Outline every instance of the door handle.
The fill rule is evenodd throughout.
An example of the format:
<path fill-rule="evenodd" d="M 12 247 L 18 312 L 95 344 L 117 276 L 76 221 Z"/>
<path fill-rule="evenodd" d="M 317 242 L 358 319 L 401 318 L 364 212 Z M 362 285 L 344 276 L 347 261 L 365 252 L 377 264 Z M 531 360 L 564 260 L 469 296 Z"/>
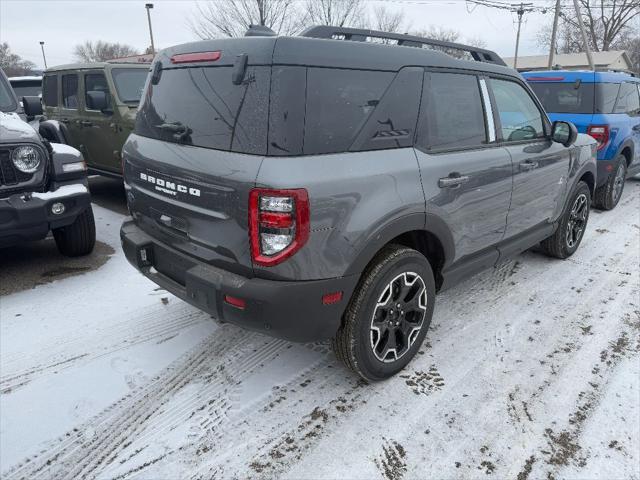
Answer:
<path fill-rule="evenodd" d="M 84 120 L 79 122 L 82 126 L 90 127 L 94 125 L 93 124 L 92 122 L 87 120 Z"/>
<path fill-rule="evenodd" d="M 437 185 L 441 188 L 457 188 L 463 184 L 467 183 L 470 179 L 469 176 L 462 176 L 458 174 L 451 173 L 449 177 L 440 178 Z"/>
<path fill-rule="evenodd" d="M 536 169 L 538 166 L 538 162 L 535 162 L 528 161 L 520 163 L 520 170 L 523 171 L 530 171 Z"/>

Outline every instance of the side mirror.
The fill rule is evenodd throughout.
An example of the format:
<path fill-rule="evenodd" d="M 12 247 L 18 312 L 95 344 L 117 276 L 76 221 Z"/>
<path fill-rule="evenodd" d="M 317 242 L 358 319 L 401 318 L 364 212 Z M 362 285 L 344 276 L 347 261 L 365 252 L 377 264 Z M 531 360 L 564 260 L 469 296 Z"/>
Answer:
<path fill-rule="evenodd" d="M 35 117 L 43 114 L 43 110 L 41 101 L 40 97 L 36 96 L 23 96 L 22 99 L 22 104 L 24 112 L 27 117 L 32 119 Z"/>
<path fill-rule="evenodd" d="M 552 125 L 551 139 L 555 142 L 561 144 L 566 147 L 573 145 L 577 139 L 578 133 L 577 129 L 573 123 L 569 122 L 559 121 L 555 121 Z"/>
<path fill-rule="evenodd" d="M 90 110 L 96 110 L 106 114 L 111 113 L 109 106 L 108 100 L 107 93 L 103 91 L 86 91 L 86 108 Z"/>

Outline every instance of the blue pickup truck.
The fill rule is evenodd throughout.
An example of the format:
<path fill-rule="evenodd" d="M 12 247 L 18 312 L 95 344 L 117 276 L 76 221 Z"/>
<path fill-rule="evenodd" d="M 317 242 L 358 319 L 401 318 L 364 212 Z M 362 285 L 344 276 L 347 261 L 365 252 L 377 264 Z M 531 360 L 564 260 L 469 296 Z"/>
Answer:
<path fill-rule="evenodd" d="M 640 79 L 628 74 L 616 72 L 570 71 L 551 70 L 547 71 L 525 72 L 523 75 L 542 103 L 552 121 L 560 120 L 573 122 L 581 133 L 587 133 L 598 141 L 598 175 L 594 206 L 606 210 L 614 209 L 621 196 L 626 178 L 640 173 Z"/>

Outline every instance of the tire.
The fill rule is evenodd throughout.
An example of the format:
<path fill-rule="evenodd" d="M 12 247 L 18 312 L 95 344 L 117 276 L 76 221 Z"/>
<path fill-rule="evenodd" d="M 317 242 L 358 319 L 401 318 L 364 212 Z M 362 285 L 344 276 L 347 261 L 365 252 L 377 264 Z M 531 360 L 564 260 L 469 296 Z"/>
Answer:
<path fill-rule="evenodd" d="M 92 252 L 95 245 L 96 236 L 95 227 L 95 223 L 92 208 L 90 206 L 76 218 L 74 222 L 70 225 L 53 230 L 53 235 L 58 249 L 61 254 L 71 257 L 76 257 L 86 255 Z"/>
<path fill-rule="evenodd" d="M 395 375 L 408 364 L 420 348 L 431 322 L 435 300 L 435 284 L 432 269 L 426 258 L 416 250 L 396 245 L 391 245 L 384 248 L 367 267 L 352 297 L 345 313 L 342 325 L 331 342 L 336 355 L 347 367 L 367 381 L 380 381 Z M 399 297 L 404 286 L 405 296 Z"/>
<path fill-rule="evenodd" d="M 622 195 L 624 188 L 627 172 L 627 164 L 626 157 L 619 155 L 616 159 L 616 170 L 609 175 L 606 182 L 596 189 L 593 203 L 594 207 L 603 210 L 611 210 L 616 207 Z"/>
<path fill-rule="evenodd" d="M 555 258 L 564 259 L 570 257 L 578 248 L 584 236 L 588 221 L 591 202 L 591 194 L 588 185 L 581 180 L 576 186 L 566 205 L 558 226 L 554 234 L 541 242 L 542 250 L 548 255 Z"/>

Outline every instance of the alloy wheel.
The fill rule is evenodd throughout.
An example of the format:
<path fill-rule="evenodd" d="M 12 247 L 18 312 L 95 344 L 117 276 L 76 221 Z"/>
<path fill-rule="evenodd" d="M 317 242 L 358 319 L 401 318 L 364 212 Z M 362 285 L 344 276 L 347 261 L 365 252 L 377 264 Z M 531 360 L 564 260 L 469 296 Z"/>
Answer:
<path fill-rule="evenodd" d="M 612 199 L 614 205 L 618 200 L 623 190 L 625 179 L 625 170 L 624 166 L 621 162 L 618 167 L 614 181 L 613 191 L 612 193 L 613 197 Z"/>
<path fill-rule="evenodd" d="M 377 302 L 373 315 L 370 328 L 370 339 L 372 351 L 377 359 L 386 363 L 396 361 L 406 354 L 413 345 L 423 325 L 427 308 L 427 292 L 425 283 L 421 276 L 412 272 L 406 272 L 397 276 L 389 282 L 382 292 Z"/>
<path fill-rule="evenodd" d="M 567 247 L 573 249 L 579 242 L 583 234 L 587 222 L 588 212 L 588 200 L 586 194 L 583 193 L 578 196 L 574 202 L 570 214 L 569 220 L 567 225 L 566 238 Z"/>

